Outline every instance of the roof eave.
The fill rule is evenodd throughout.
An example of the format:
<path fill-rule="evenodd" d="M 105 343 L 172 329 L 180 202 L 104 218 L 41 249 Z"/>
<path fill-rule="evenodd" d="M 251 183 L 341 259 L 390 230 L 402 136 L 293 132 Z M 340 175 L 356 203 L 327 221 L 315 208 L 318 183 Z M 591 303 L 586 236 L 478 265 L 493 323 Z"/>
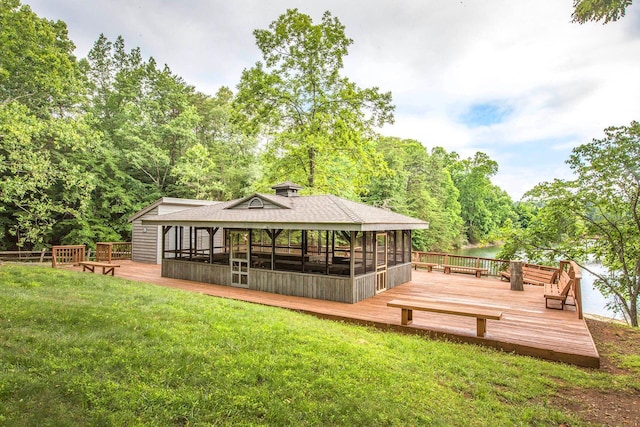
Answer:
<path fill-rule="evenodd" d="M 244 221 L 199 221 L 177 220 L 171 221 L 156 219 L 142 219 L 143 225 L 163 225 L 193 227 L 212 227 L 235 228 L 262 229 L 316 230 L 360 231 L 416 230 L 417 229 L 429 229 L 429 223 L 370 223 L 366 224 L 362 223 L 332 222 L 280 222 Z"/>

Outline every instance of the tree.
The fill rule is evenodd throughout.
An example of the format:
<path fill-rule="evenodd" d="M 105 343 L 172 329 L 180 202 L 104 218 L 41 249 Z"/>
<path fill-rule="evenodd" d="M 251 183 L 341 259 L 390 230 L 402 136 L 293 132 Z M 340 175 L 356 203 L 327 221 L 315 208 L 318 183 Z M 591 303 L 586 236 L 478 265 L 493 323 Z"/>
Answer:
<path fill-rule="evenodd" d="M 0 44 L 2 51 L 0 58 L 0 198 L 2 209 L 0 213 L 3 235 L 3 245 L 13 247 L 40 247 L 59 240 L 54 229 L 60 224 L 77 220 L 86 214 L 93 187 L 93 179 L 77 161 L 89 153 L 97 136 L 90 128 L 90 118 L 82 113 L 86 102 L 85 82 L 80 65 L 72 54 L 75 45 L 67 38 L 66 26 L 62 21 L 54 22 L 38 18 L 27 5 L 21 6 L 19 1 L 7 0 L 0 2 Z"/>
<path fill-rule="evenodd" d="M 66 24 L 60 20 L 55 22 L 39 18 L 31 10 L 28 5 L 20 5 L 20 0 L 0 0 L 0 104 L 17 101 L 29 107 L 30 111 L 38 117 L 46 118 L 53 112 L 60 114 L 78 101 L 78 97 L 84 92 L 81 71 L 75 58 L 72 53 L 75 48 L 74 44 L 68 38 Z"/>
<path fill-rule="evenodd" d="M 402 140 L 397 138 L 387 137 L 380 140 L 377 148 L 383 155 L 390 170 L 387 174 L 373 178 L 368 191 L 363 197 L 365 202 L 428 221 L 430 225 L 428 230 L 416 230 L 412 233 L 413 247 L 418 250 L 447 251 L 460 244 L 463 239 L 463 227 L 458 198 L 458 192 L 448 172 L 443 155 L 444 149 L 439 148 L 433 149 L 431 156 L 420 142 L 413 140 Z"/>
<path fill-rule="evenodd" d="M 603 24 L 618 20 L 625 16 L 627 7 L 631 6 L 633 0 L 574 0 L 573 6 L 574 10 L 572 17 L 572 22 L 583 24 L 590 21 L 604 21 Z"/>
<path fill-rule="evenodd" d="M 508 247 L 511 254 L 521 249 L 530 259 L 544 259 L 548 260 L 569 259 L 573 260 L 596 277 L 595 285 L 605 297 L 612 298 L 609 308 L 622 313 L 631 325 L 638 327 L 638 302 L 640 290 L 640 165 L 640 123 L 634 121 L 627 127 L 612 127 L 605 130 L 605 137 L 575 148 L 567 162 L 577 178 L 571 181 L 559 180 L 540 184 L 526 194 L 529 199 L 541 207 L 526 229 L 513 230 Z M 588 266 L 589 260 L 599 262 L 609 270 L 605 275 Z"/>
<path fill-rule="evenodd" d="M 245 124 L 235 109 L 233 104 L 234 96 L 231 90 L 227 87 L 221 87 L 213 98 L 199 93 L 193 94 L 191 101 L 202 120 L 197 125 L 197 136 L 199 143 L 205 148 L 215 165 L 211 177 L 204 177 L 217 183 L 207 197 L 219 200 L 227 200 L 248 195 L 256 178 L 258 161 L 256 155 L 257 143 L 256 138 L 244 129 Z"/>
<path fill-rule="evenodd" d="M 260 129 L 268 139 L 263 159 L 263 170 L 266 180 L 273 181 L 286 179 L 306 184 L 311 192 L 331 191 L 354 196 L 364 188 L 369 178 L 385 166 L 381 158 L 374 150 L 375 127 L 394 121 L 390 93 L 381 93 L 377 87 L 363 89 L 339 74 L 352 41 L 345 36 L 344 26 L 328 12 L 323 13 L 321 24 L 314 25 L 310 17 L 293 9 L 283 14 L 265 30 L 255 30 L 254 35 L 264 60 L 242 73 L 236 102 L 256 129 Z"/>
<path fill-rule="evenodd" d="M 516 216 L 513 210 L 513 201 L 503 190 L 492 184 L 491 179 L 498 171 L 498 164 L 484 153 L 478 152 L 473 157 L 462 160 L 448 156 L 449 166 L 453 180 L 460 194 L 459 201 L 462 209 L 461 213 L 464 221 L 467 235 L 469 242 L 476 243 L 490 239 L 493 233 L 497 231 L 507 219 L 514 220 Z"/>

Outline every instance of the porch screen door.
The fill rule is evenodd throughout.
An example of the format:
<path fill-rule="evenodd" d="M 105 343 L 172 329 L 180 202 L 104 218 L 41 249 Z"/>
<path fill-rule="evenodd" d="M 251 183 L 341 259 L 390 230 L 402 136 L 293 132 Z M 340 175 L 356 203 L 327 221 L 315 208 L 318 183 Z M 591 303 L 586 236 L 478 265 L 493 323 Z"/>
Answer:
<path fill-rule="evenodd" d="M 249 271 L 248 267 L 249 263 L 249 231 L 230 231 L 230 256 L 231 278 L 231 285 L 234 286 L 248 288 L 248 275 Z"/>
<path fill-rule="evenodd" d="M 387 237 L 386 233 L 376 234 L 376 292 L 380 292 L 386 290 L 387 286 Z"/>

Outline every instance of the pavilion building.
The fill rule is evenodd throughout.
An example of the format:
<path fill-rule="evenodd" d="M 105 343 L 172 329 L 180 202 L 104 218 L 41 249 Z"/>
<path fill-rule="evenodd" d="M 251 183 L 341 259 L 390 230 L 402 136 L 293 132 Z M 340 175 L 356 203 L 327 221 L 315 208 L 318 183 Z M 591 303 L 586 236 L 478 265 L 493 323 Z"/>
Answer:
<path fill-rule="evenodd" d="M 428 222 L 331 195 L 302 196 L 297 193 L 302 187 L 289 182 L 273 186 L 275 196 L 257 193 L 240 199 L 191 208 L 142 220 L 142 226 L 161 226 L 162 276 L 283 294 L 350 303 L 354 303 L 411 280 L 411 230 L 428 228 Z"/>

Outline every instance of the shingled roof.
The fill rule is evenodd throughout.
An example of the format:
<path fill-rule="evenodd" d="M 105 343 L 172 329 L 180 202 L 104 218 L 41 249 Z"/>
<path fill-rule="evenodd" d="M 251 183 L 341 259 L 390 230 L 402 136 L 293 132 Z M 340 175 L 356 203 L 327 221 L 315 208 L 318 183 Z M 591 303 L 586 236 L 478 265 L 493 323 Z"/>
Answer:
<path fill-rule="evenodd" d="M 331 195 L 298 196 L 292 197 L 256 193 L 247 197 L 217 204 L 188 209 L 178 212 L 159 216 L 151 220 L 143 220 L 143 224 L 156 225 L 265 229 L 270 228 L 283 229 L 366 231 L 379 231 L 409 229 L 428 229 L 428 222 L 360 203 L 355 202 Z"/>

